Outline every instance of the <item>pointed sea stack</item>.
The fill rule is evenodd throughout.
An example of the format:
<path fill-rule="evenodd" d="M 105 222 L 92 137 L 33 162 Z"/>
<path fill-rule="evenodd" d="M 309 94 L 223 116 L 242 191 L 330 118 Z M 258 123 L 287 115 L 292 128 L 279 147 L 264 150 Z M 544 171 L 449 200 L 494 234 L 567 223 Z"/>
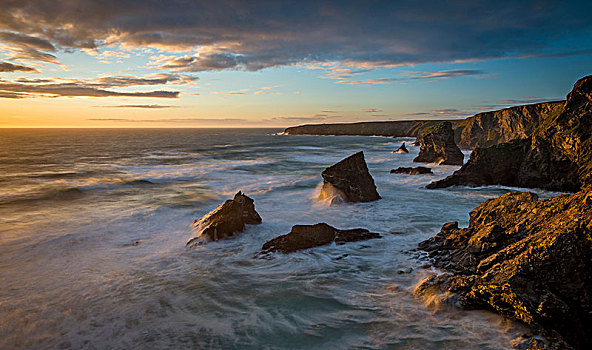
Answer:
<path fill-rule="evenodd" d="M 369 232 L 368 230 L 359 228 L 346 230 L 337 229 L 325 223 L 320 223 L 313 225 L 297 225 L 293 226 L 290 233 L 275 238 L 265 243 L 262 248 L 262 254 L 279 251 L 283 253 L 287 253 L 324 245 L 334 242 L 338 244 L 343 244 L 348 242 L 352 242 L 382 237 L 377 233 Z"/>
<path fill-rule="evenodd" d="M 259 224 L 262 220 L 258 213 L 256 212 L 253 199 L 245 195 L 240 190 L 232 200 L 228 200 L 223 203 L 200 219 L 194 221 L 196 237 L 192 238 L 187 242 L 186 246 L 194 246 L 209 241 L 214 241 L 232 236 L 236 233 L 244 231 L 245 224 Z"/>
<path fill-rule="evenodd" d="M 410 152 L 406 149 L 405 142 L 403 142 L 401 146 L 395 151 L 392 152 L 394 153 L 398 153 L 405 154 Z"/>
<path fill-rule="evenodd" d="M 368 170 L 365 160 L 363 152 L 360 151 L 325 169 L 322 173 L 324 181 L 319 198 L 324 199 L 330 198 L 334 194 L 338 194 L 345 202 L 368 202 L 381 199 L 378 193 L 373 179 Z"/>
<path fill-rule="evenodd" d="M 456 144 L 451 122 L 446 121 L 435 126 L 423 130 L 420 136 L 421 140 L 421 146 L 419 155 L 412 161 L 417 162 L 422 162 L 429 163 L 440 162 L 439 165 L 462 165 L 464 158 L 463 154 Z"/>

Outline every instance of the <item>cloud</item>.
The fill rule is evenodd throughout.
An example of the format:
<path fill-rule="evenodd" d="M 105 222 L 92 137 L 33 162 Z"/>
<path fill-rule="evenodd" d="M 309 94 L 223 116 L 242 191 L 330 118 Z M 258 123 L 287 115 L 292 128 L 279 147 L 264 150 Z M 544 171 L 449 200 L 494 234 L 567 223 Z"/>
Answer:
<path fill-rule="evenodd" d="M 125 92 L 108 90 L 90 85 L 88 85 L 81 81 L 75 82 L 53 83 L 36 84 L 12 82 L 0 80 L 0 92 L 5 94 L 5 98 L 11 94 L 16 94 L 19 96 L 11 98 L 36 97 L 141 97 L 164 98 L 178 98 L 179 91 L 166 91 L 130 92 Z"/>
<path fill-rule="evenodd" d="M 139 119 L 117 118 L 90 118 L 89 121 L 108 122 L 136 123 L 170 123 L 193 124 L 195 123 L 200 124 L 210 125 L 229 124 L 247 124 L 252 123 L 256 124 L 260 122 L 236 118 L 222 118 L 218 119 L 214 118 L 173 118 L 151 119 Z"/>
<path fill-rule="evenodd" d="M 31 67 L 20 65 L 14 64 L 7 62 L 0 62 L 0 72 L 16 72 L 14 71 L 30 72 L 39 73 L 39 70 L 33 67 Z"/>
<path fill-rule="evenodd" d="M 228 92 L 212 92 L 212 94 L 221 95 L 245 95 L 248 93 L 244 92 L 230 91 Z"/>
<path fill-rule="evenodd" d="M 159 105 L 155 104 L 147 105 L 139 105 L 135 104 L 137 105 L 119 105 L 99 106 L 95 106 L 93 107 L 102 108 L 130 108 L 151 109 L 160 109 L 175 108 L 179 108 L 179 106 L 167 105 Z"/>
<path fill-rule="evenodd" d="M 408 72 L 405 74 L 414 79 L 445 79 L 454 77 L 469 76 L 475 76 L 484 75 L 485 73 L 479 70 L 444 70 L 446 71 L 426 72 Z"/>
<path fill-rule="evenodd" d="M 364 109 L 363 112 L 370 113 L 382 112 L 383 111 L 375 108 L 370 108 L 368 109 Z"/>
<path fill-rule="evenodd" d="M 102 47 L 120 45 L 125 48 L 148 47 L 163 51 L 184 53 L 152 60 L 151 66 L 174 71 L 196 72 L 212 70 L 257 70 L 265 68 L 313 62 L 341 62 L 350 67 L 365 68 L 392 67 L 425 63 L 464 62 L 497 58 L 556 55 L 585 50 L 577 39 L 571 47 L 558 50 L 554 44 L 566 37 L 588 37 L 592 31 L 592 23 L 588 17 L 592 10 L 592 3 L 581 1 L 568 2 L 527 0 L 523 1 L 502 0 L 494 2 L 483 0 L 467 1 L 376 1 L 360 6 L 359 2 L 326 1 L 270 2 L 261 0 L 245 2 L 229 0 L 190 2 L 184 0 L 156 1 L 112 0 L 101 1 L 89 0 L 20 0 L 3 2 L 0 14 L 0 27 L 7 33 L 1 41 L 27 49 L 53 52 L 51 46 L 58 50 L 77 49 L 95 50 Z M 361 80 L 338 79 L 344 84 L 368 84 L 377 82 Z M 52 58 L 29 51 L 28 58 Z"/>

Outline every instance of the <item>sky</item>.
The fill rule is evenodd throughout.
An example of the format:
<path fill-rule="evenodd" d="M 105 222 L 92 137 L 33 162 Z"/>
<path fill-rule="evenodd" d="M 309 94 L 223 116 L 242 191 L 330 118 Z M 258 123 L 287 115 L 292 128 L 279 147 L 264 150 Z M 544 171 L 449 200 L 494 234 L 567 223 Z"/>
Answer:
<path fill-rule="evenodd" d="M 515 105 L 564 99 L 577 79 L 592 73 L 592 1 L 321 1 L 300 1 L 78 0 L 0 0 L 0 128 L 61 127 L 119 128 L 142 127 L 283 127 L 305 124 L 387 120 L 454 119 Z"/>

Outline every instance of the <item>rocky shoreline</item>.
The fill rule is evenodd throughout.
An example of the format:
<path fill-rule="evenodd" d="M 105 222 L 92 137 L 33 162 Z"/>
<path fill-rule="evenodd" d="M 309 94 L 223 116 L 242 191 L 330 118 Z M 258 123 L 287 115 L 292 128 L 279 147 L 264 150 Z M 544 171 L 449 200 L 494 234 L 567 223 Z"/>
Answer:
<path fill-rule="evenodd" d="M 592 76 L 587 76 L 577 82 L 565 101 L 536 104 L 483 113 L 461 121 L 415 121 L 302 126 L 286 129 L 286 134 L 415 136 L 421 145 L 420 155 L 413 161 L 463 166 L 449 177 L 425 186 L 430 189 L 461 185 L 466 186 L 498 185 L 545 189 L 572 193 L 541 200 L 534 194 L 527 192 L 513 192 L 486 201 L 470 212 L 470 222 L 468 228 L 459 228 L 457 222 L 446 223 L 436 236 L 419 243 L 419 248 L 427 252 L 432 264 L 449 272 L 425 278 L 415 290 L 417 296 L 440 293 L 443 300 L 467 308 L 487 309 L 523 322 L 545 335 L 550 342 L 530 339 L 524 348 L 533 349 L 592 348 L 592 336 L 588 331 L 592 325 Z M 381 199 L 361 151 L 325 169 L 322 174 L 324 185 L 319 198 L 331 202 L 367 202 Z M 332 243 L 344 243 L 381 237 L 364 229 L 338 229 L 323 223 L 313 225 L 295 225 L 289 234 L 279 236 L 264 244 L 261 254 L 277 252 L 287 253 Z M 253 200 L 239 192 L 233 200 L 229 200 L 196 222 L 199 236 L 187 243 L 192 246 L 203 237 L 213 240 L 229 237 L 245 228 L 245 224 L 256 224 L 262 221 L 254 208 Z M 427 174 L 432 171 L 426 167 L 402 168 L 390 172 L 409 174 Z M 463 164 L 463 155 L 458 146 L 475 147 L 467 163 Z"/>

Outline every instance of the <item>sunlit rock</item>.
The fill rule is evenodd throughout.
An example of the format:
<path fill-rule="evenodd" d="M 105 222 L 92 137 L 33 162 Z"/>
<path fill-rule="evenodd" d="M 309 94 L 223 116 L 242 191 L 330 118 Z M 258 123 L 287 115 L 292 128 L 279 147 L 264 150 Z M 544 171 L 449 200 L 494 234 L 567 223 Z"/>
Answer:
<path fill-rule="evenodd" d="M 259 224 L 262 220 L 258 213 L 256 212 L 253 199 L 245 195 L 240 190 L 232 200 L 228 200 L 207 214 L 199 220 L 194 221 L 194 224 L 196 237 L 191 238 L 187 243 L 188 246 L 194 246 L 204 242 L 217 240 L 226 238 L 243 231 L 246 224 Z"/>
<path fill-rule="evenodd" d="M 455 273 L 424 280 L 415 292 L 419 293 L 436 288 L 445 293 L 454 294 L 460 305 L 470 308 L 486 308 L 522 321 L 538 329 L 560 334 L 567 343 L 578 349 L 592 349 L 592 280 L 592 190 L 584 190 L 577 193 L 541 200 L 533 193 L 509 193 L 495 199 L 487 200 L 472 211 L 468 228 L 459 228 L 456 222 L 444 225 L 436 236 L 420 243 L 419 247 L 428 252 L 436 265 Z"/>
<path fill-rule="evenodd" d="M 287 253 L 310 248 L 329 244 L 333 242 L 340 244 L 382 237 L 377 233 L 369 232 L 368 230 L 359 228 L 346 230 L 337 229 L 325 223 L 320 223 L 313 225 L 297 225 L 293 226 L 290 233 L 275 238 L 265 243 L 262 248 L 262 253 L 278 252 Z"/>
<path fill-rule="evenodd" d="M 454 131 L 453 131 L 451 122 L 446 121 L 438 124 L 433 127 L 425 129 L 421 131 L 420 140 L 421 146 L 419 155 L 413 160 L 414 162 L 437 163 L 444 165 L 462 165 L 463 163 L 464 155 L 455 143 Z"/>
<path fill-rule="evenodd" d="M 370 202 L 381 198 L 376 189 L 374 181 L 368 170 L 367 165 L 365 161 L 363 152 L 358 152 L 327 168 L 321 173 L 324 180 L 323 186 L 321 190 L 320 199 L 329 198 L 337 193 L 345 202 Z"/>

